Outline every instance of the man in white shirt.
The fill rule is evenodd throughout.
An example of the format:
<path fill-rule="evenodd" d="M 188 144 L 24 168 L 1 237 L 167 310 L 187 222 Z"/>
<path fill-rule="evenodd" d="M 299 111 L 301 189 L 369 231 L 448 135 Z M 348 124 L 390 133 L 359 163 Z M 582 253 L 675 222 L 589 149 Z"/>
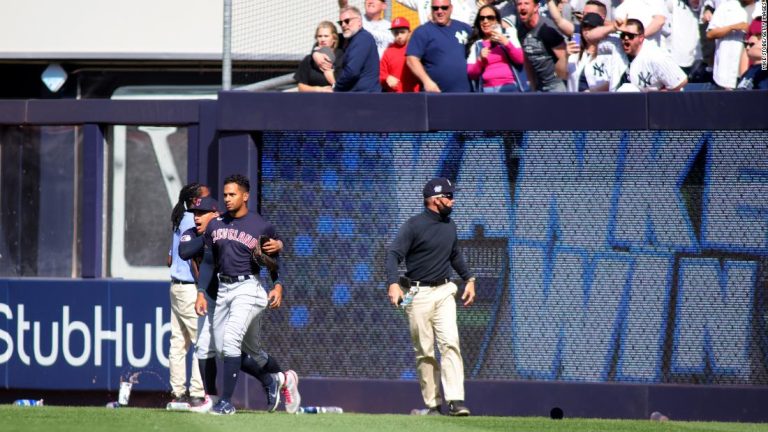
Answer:
<path fill-rule="evenodd" d="M 385 49 L 395 40 L 390 30 L 391 24 L 389 20 L 384 19 L 383 12 L 386 9 L 387 5 L 385 0 L 365 0 L 365 12 L 363 16 L 363 28 L 373 35 L 377 47 L 379 58 L 381 58 Z M 338 0 L 340 9 L 348 6 L 348 0 Z"/>
<path fill-rule="evenodd" d="M 657 46 L 661 46 L 662 29 L 667 19 L 667 11 L 663 0 L 624 0 L 620 5 L 615 8 L 614 13 L 615 20 L 621 25 L 628 19 L 635 19 L 641 21 L 645 30 L 645 40 L 646 44 L 653 44 Z"/>
<path fill-rule="evenodd" d="M 715 9 L 708 26 L 706 35 L 708 39 L 716 41 L 713 71 L 713 79 L 716 85 L 725 89 L 735 89 L 739 73 L 739 64 L 742 53 L 744 36 L 748 27 L 749 15 L 743 6 L 754 4 L 754 0 L 725 0 Z"/>
<path fill-rule="evenodd" d="M 460 21 L 470 25 L 473 23 L 477 10 L 476 0 L 452 0 L 453 9 L 451 19 L 455 21 Z M 430 21 L 432 12 L 431 5 L 431 0 L 397 0 L 397 2 L 410 9 L 417 11 L 419 16 L 420 25 Z"/>
<path fill-rule="evenodd" d="M 645 32 L 642 22 L 636 19 L 629 19 L 620 29 L 620 36 L 623 48 L 630 61 L 628 76 L 629 82 L 634 91 L 680 91 L 687 83 L 687 77 L 680 67 L 676 64 L 669 54 L 653 44 L 648 44 L 644 36 Z M 622 86 L 618 91 L 627 91 L 626 87 Z"/>
<path fill-rule="evenodd" d="M 668 26 L 668 35 L 666 39 L 666 46 L 676 63 L 685 71 L 690 69 L 696 60 L 702 60 L 702 54 L 700 41 L 701 37 L 699 30 L 699 14 L 698 9 L 699 1 L 695 0 L 691 2 L 683 0 L 666 0 L 666 5 L 670 20 L 667 22 Z"/>

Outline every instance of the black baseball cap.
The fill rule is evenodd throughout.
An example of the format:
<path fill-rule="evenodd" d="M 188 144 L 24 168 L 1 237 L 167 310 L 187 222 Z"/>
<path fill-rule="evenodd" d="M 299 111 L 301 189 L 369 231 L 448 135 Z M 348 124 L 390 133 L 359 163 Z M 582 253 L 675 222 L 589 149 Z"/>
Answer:
<path fill-rule="evenodd" d="M 209 212 L 214 211 L 218 211 L 218 205 L 216 200 L 209 196 L 196 198 L 192 200 L 192 204 L 187 210 L 188 212 L 199 211 L 205 211 Z"/>
<path fill-rule="evenodd" d="M 584 15 L 581 21 L 582 25 L 586 25 L 594 28 L 598 27 L 603 26 L 604 20 L 599 14 L 590 12 Z"/>
<path fill-rule="evenodd" d="M 451 181 L 446 178 L 438 177 L 440 178 L 434 178 L 428 181 L 425 185 L 423 189 L 423 197 L 426 198 L 438 195 L 452 193 L 459 190 L 455 187 Z"/>

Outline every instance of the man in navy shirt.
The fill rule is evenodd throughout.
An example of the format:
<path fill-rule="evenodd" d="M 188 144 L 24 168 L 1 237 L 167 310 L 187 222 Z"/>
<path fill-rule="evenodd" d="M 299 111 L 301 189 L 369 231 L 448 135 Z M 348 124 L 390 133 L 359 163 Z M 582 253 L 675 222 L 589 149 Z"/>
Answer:
<path fill-rule="evenodd" d="M 191 411 L 208 412 L 213 404 L 219 400 L 216 382 L 217 369 L 213 330 L 213 324 L 218 287 L 218 281 L 214 278 L 207 287 L 200 286 L 198 295 L 201 299 L 200 306 L 205 305 L 206 311 L 200 311 L 201 319 L 199 324 L 195 351 L 204 385 L 207 394 L 203 406 L 190 406 Z M 276 382 L 272 375 L 282 371 L 285 375 L 285 385 L 281 390 L 284 397 L 286 410 L 290 413 L 296 412 L 300 404 L 300 395 L 297 388 L 298 378 L 295 372 L 291 370 L 283 371 L 274 357 L 259 348 L 255 354 L 248 354 L 254 351 L 248 347 L 259 347 L 258 341 L 243 341 L 244 351 L 241 355 L 241 370 L 257 378 L 263 384 L 267 397 L 268 407 L 273 408 L 274 404 Z M 202 259 L 205 251 L 204 234 L 210 221 L 218 217 L 218 204 L 213 198 L 207 196 L 195 199 L 187 211 L 194 215 L 194 226 L 183 233 L 178 249 L 179 256 L 183 259 L 192 261 L 197 266 Z M 282 249 L 283 243 L 279 240 L 271 239 L 262 246 L 262 251 L 274 255 Z"/>
<path fill-rule="evenodd" d="M 363 28 L 361 12 L 355 7 L 348 6 L 341 9 L 339 22 L 346 44 L 342 61 L 342 69 L 332 89 L 336 92 L 381 92 L 379 81 L 379 58 L 375 38 Z"/>
<path fill-rule="evenodd" d="M 252 255 L 262 236 L 278 239 L 274 226 L 259 215 L 248 211 L 247 202 L 249 198 L 250 181 L 242 175 L 232 175 L 224 180 L 224 200 L 227 213 L 209 222 L 204 234 L 205 249 L 203 261 L 200 266 L 199 291 L 207 288 L 214 274 L 218 276 L 219 287 L 216 298 L 213 320 L 213 336 L 216 352 L 223 361 L 223 390 L 220 399 L 210 412 L 217 414 L 235 414 L 235 408 L 231 402 L 241 367 L 241 348 L 257 360 L 268 360 L 262 356 L 260 347 L 249 342 L 259 341 L 261 316 L 266 307 L 278 308 L 282 301 L 283 288 L 276 269 L 269 272 L 274 285 L 267 294 L 258 277 L 259 269 L 253 267 Z M 265 384 L 270 388 L 271 402 L 270 411 L 274 411 L 280 400 L 278 392 L 289 385 L 295 388 L 298 380 L 294 373 L 290 376 L 282 371 L 265 376 Z M 204 296 L 199 294 L 195 307 L 199 315 L 203 315 L 207 310 L 207 302 Z M 268 367 L 267 363 L 259 365 L 263 368 Z"/>
<path fill-rule="evenodd" d="M 432 0 L 431 12 L 432 20 L 416 28 L 409 42 L 406 53 L 408 67 L 422 81 L 424 92 L 471 92 L 466 67 L 465 45 L 468 41 L 472 29 L 468 24 L 458 21 L 451 20 L 452 7 L 451 0 Z"/>
<path fill-rule="evenodd" d="M 467 416 L 471 413 L 464 404 L 464 373 L 456 317 L 456 301 L 454 297 L 459 287 L 449 279 L 451 266 L 466 283 L 462 298 L 464 307 L 471 305 L 475 298 L 475 278 L 470 271 L 458 246 L 456 225 L 449 216 L 453 206 L 454 185 L 447 178 L 434 178 L 423 187 L 424 211 L 405 222 L 387 251 L 386 268 L 389 301 L 394 305 L 403 304 L 408 320 L 411 337 L 416 355 L 418 378 L 426 408 L 419 413 L 426 415 L 438 415 L 442 413 L 441 379 L 445 397 L 448 401 L 449 414 L 453 416 Z M 398 280 L 398 266 L 404 260 L 406 265 L 406 276 L 409 280 L 401 283 L 411 285 L 404 288 L 409 291 L 410 303 L 404 300 L 404 292 Z M 440 353 L 440 364 L 435 355 L 435 339 Z"/>

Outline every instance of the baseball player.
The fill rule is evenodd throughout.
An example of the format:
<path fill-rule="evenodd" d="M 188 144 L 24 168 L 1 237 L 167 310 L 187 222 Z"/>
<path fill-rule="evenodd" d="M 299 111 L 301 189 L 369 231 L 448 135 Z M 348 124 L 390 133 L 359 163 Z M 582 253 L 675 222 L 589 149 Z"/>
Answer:
<path fill-rule="evenodd" d="M 262 359 L 261 370 L 267 369 L 269 357 L 260 357 L 259 341 L 261 330 L 261 317 L 265 307 L 276 308 L 281 305 L 283 288 L 276 266 L 269 271 L 274 287 L 267 293 L 260 283 L 257 270 L 252 267 L 252 256 L 262 237 L 278 239 L 274 226 L 259 215 L 248 211 L 247 203 L 249 198 L 250 181 L 242 175 L 233 175 L 225 178 L 223 194 L 227 213 L 209 222 L 204 235 L 205 248 L 203 260 L 200 266 L 200 288 L 206 289 L 215 274 L 218 279 L 218 288 L 212 320 L 214 346 L 217 354 L 223 361 L 223 389 L 221 398 L 211 410 L 213 414 L 230 415 L 236 412 L 231 400 L 243 361 L 241 353 L 243 348 L 258 361 Z M 296 392 L 297 379 L 294 373 L 264 373 L 262 383 L 269 388 L 268 401 L 272 404 L 268 410 L 274 411 L 279 403 L 280 389 L 287 388 L 287 393 Z M 195 306 L 198 314 L 203 315 L 207 310 L 207 301 L 203 293 L 199 293 Z"/>
<path fill-rule="evenodd" d="M 197 339 L 198 319 L 194 306 L 197 293 L 195 286 L 195 276 L 190 262 L 180 257 L 178 253 L 179 244 L 183 233 L 194 226 L 192 214 L 185 212 L 195 200 L 209 194 L 208 188 L 198 183 L 191 183 L 181 188 L 178 201 L 172 211 L 171 217 L 173 232 L 172 244 L 168 256 L 168 266 L 170 267 L 171 283 L 170 287 L 171 329 L 169 356 L 170 384 L 174 402 L 186 403 L 191 407 L 203 406 L 205 393 L 200 373 L 197 368 L 193 367 L 188 392 L 185 386 L 187 380 L 186 357 L 191 344 Z"/>
<path fill-rule="evenodd" d="M 201 286 L 199 294 L 204 297 L 206 305 L 210 304 L 206 313 L 202 310 L 196 347 L 196 355 L 207 393 L 211 398 L 206 399 L 207 409 L 190 408 L 194 411 L 206 411 L 210 409 L 213 399 L 218 399 L 216 384 L 217 367 L 215 357 L 216 352 L 213 342 L 212 325 L 218 288 L 218 282 L 215 278 L 206 289 Z M 188 211 L 194 213 L 195 227 L 183 234 L 178 253 L 185 259 L 194 259 L 197 264 L 202 259 L 204 252 L 204 233 L 209 222 L 218 216 L 218 206 L 215 200 L 209 197 L 194 200 Z M 244 340 L 240 369 L 260 380 L 264 386 L 269 406 L 275 408 L 274 397 L 270 398 L 275 392 L 270 392 L 269 385 L 275 381 L 267 378 L 271 373 L 283 372 L 276 360 L 258 347 L 258 339 L 254 343 Z M 297 411 L 301 400 L 297 389 L 298 377 L 293 370 L 284 371 L 286 379 L 281 391 L 284 397 L 286 410 L 292 413 Z M 262 247 L 263 251 L 272 254 L 279 252 L 283 247 L 282 241 L 271 239 Z M 253 346 L 257 347 L 255 351 L 248 348 Z"/>
<path fill-rule="evenodd" d="M 456 318 L 456 302 L 454 297 L 459 287 L 449 280 L 451 266 L 467 282 L 462 297 L 464 306 L 472 305 L 475 297 L 475 278 L 470 271 L 458 247 L 456 224 L 449 216 L 453 206 L 454 185 L 447 178 L 434 178 L 424 185 L 423 192 L 425 210 L 405 222 L 387 251 L 386 264 L 389 301 L 396 306 L 402 302 L 404 294 L 398 276 L 398 264 L 405 260 L 407 270 L 403 284 L 413 298 L 405 308 L 417 362 L 417 371 L 423 399 L 427 408 L 419 413 L 427 415 L 442 415 L 441 382 L 449 407 L 449 414 L 453 416 L 467 416 L 471 413 L 464 404 L 464 374 Z M 439 365 L 434 351 L 436 339 L 441 357 Z"/>

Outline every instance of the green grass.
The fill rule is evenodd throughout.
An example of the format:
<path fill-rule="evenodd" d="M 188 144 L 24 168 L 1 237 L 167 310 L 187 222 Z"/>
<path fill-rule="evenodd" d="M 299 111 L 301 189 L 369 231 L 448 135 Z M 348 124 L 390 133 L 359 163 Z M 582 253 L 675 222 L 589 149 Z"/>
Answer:
<path fill-rule="evenodd" d="M 98 407 L 28 407 L 0 406 L 0 430 L 4 432 L 18 431 L 31 432 L 75 431 L 80 432 L 100 431 L 223 432 L 256 432 L 260 431 L 279 432 L 323 432 L 365 432 L 384 431 L 403 432 L 416 431 L 420 432 L 515 431 L 565 431 L 570 432 L 593 431 L 732 431 L 736 432 L 755 431 L 768 431 L 768 425 L 747 423 L 686 422 L 671 421 L 663 423 L 639 420 L 566 419 L 557 421 L 539 417 L 476 417 L 461 418 L 439 417 L 420 417 L 407 415 L 323 414 L 290 415 L 283 412 L 271 414 L 261 411 L 239 411 L 235 416 L 218 416 L 190 413 L 170 412 L 158 409 L 129 408 L 109 409 Z"/>

